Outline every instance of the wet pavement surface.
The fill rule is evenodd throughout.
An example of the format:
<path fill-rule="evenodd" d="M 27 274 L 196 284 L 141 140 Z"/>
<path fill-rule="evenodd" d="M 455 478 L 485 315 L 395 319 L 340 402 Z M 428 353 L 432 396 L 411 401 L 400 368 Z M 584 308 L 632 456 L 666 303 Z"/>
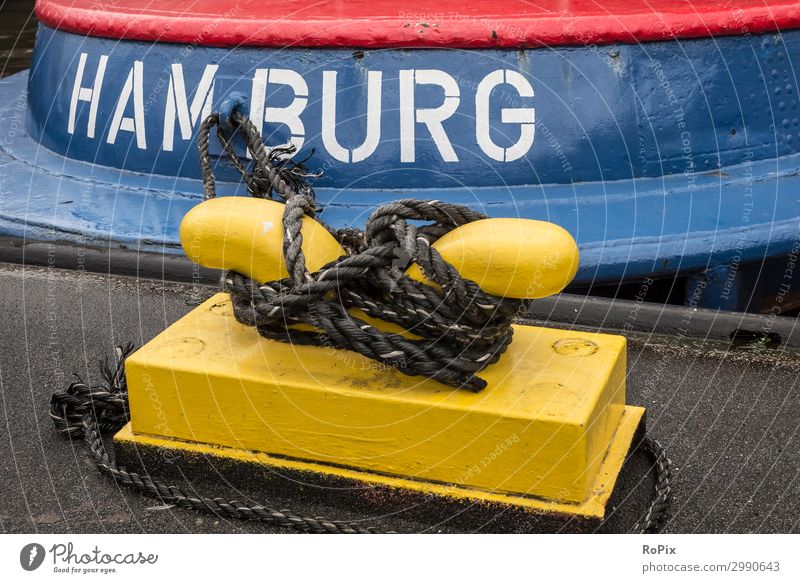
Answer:
<path fill-rule="evenodd" d="M 213 293 L 213 288 L 54 269 L 0 265 L 0 304 L 4 316 L 0 369 L 0 532 L 273 532 L 269 525 L 226 519 L 163 505 L 119 486 L 96 470 L 81 442 L 70 443 L 55 433 L 47 413 L 50 393 L 68 384 L 74 374 L 99 382 L 97 362 L 118 343 L 132 341 L 139 346 L 192 308 L 190 298 Z M 666 447 L 675 465 L 675 497 L 668 528 L 669 532 L 800 532 L 800 356 L 781 349 L 732 351 L 683 339 L 631 337 L 628 358 L 628 402 L 648 408 L 648 431 Z M 404 507 L 402 500 L 376 500 L 367 509 L 332 500 L 315 503 L 303 496 L 273 497 L 266 501 L 245 483 L 224 484 L 224 477 L 210 466 L 206 482 L 187 485 L 212 494 L 291 509 L 300 514 L 364 521 L 368 525 L 400 531 L 475 531 L 483 525 L 444 519 L 418 507 Z M 642 478 L 647 465 L 636 457 L 624 471 L 604 531 L 624 531 L 632 525 L 647 502 L 651 480 Z M 541 530 L 536 521 L 517 521 L 511 529 L 522 532 Z"/>

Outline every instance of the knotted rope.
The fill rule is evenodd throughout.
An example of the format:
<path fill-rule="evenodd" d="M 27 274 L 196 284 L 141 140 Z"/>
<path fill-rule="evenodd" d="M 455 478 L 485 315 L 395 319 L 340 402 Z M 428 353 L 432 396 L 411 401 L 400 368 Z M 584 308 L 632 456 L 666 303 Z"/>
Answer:
<path fill-rule="evenodd" d="M 409 375 L 421 375 L 455 387 L 479 391 L 487 384 L 475 374 L 497 361 L 513 338 L 512 318 L 525 312 L 526 301 L 494 296 L 482 291 L 476 283 L 464 278 L 431 246 L 436 240 L 456 227 L 488 217 L 464 206 L 435 201 L 401 200 L 379 207 L 368 220 L 364 232 L 354 228 L 333 230 L 319 219 L 314 192 L 301 165 L 289 163 L 285 156 L 294 153 L 294 147 L 266 148 L 257 129 L 247 117 L 235 111 L 232 116 L 235 131 L 227 136 L 218 114 L 212 114 L 202 123 L 198 134 L 205 199 L 216 197 L 215 181 L 209 151 L 209 134 L 215 125 L 224 151 L 241 176 L 251 195 L 260 198 L 278 197 L 286 204 L 282 221 L 284 236 L 283 254 L 289 278 L 261 283 L 233 271 L 225 275 L 236 318 L 243 323 L 255 326 L 264 337 L 293 343 L 336 347 L 352 350 Z M 308 216 L 323 225 L 345 249 L 346 254 L 313 273 L 308 271 L 302 249 L 302 219 Z M 413 340 L 399 334 L 381 331 L 349 312 L 356 307 L 371 317 L 395 324 L 417 336 Z M 435 287 L 412 280 L 403 272 L 413 262 L 419 265 L 427 278 L 439 286 Z M 231 145 L 234 134 L 242 137 L 253 162 L 244 164 Z M 316 332 L 295 330 L 297 324 L 312 325 Z M 428 221 L 427 225 L 418 227 L 411 221 Z"/>

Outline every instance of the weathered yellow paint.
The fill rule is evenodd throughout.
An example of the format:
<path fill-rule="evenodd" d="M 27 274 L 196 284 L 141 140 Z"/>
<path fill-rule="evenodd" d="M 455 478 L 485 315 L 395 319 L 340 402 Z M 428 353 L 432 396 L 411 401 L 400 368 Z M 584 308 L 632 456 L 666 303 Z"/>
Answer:
<path fill-rule="evenodd" d="M 180 227 L 181 244 L 187 256 L 193 261 L 209 268 L 233 270 L 246 275 L 259 282 L 263 282 L 286 278 L 288 274 L 282 253 L 283 239 L 282 215 L 285 205 L 274 201 L 249 197 L 223 197 L 208 200 L 192 208 L 183 218 Z M 344 250 L 326 229 L 311 218 L 304 217 L 302 229 L 303 240 L 302 247 L 309 271 L 317 271 L 326 264 L 344 254 Z"/>
<path fill-rule="evenodd" d="M 462 276 L 475 282 L 486 292 L 498 296 L 528 299 L 541 298 L 560 292 L 574 277 L 578 269 L 579 255 L 577 244 L 569 233 L 561 227 L 552 223 L 528 219 L 494 218 L 472 222 L 450 231 L 432 245 Z M 407 274 L 421 281 L 424 277 L 419 266 L 413 265 Z"/>
<path fill-rule="evenodd" d="M 576 243 L 567 231 L 552 223 L 523 219 L 486 219 L 464 225 L 450 232 L 434 243 L 433 247 L 465 277 L 477 283 L 485 291 L 494 295 L 518 298 L 540 298 L 560 292 L 572 279 L 577 271 L 579 255 Z M 188 212 L 180 225 L 180 238 L 187 256 L 206 267 L 235 270 L 261 282 L 282 278 L 288 276 L 282 255 L 282 216 L 284 205 L 274 201 L 245 197 L 225 197 L 205 201 Z M 302 230 L 304 251 L 308 269 L 314 271 L 345 253 L 333 237 L 316 221 L 304 217 Z M 420 268 L 413 264 L 407 273 L 419 281 L 427 281 Z"/>
<path fill-rule="evenodd" d="M 625 409 L 625 341 L 623 337 L 515 325 L 514 341 L 499 362 L 479 373 L 489 384 L 480 394 L 457 390 L 426 378 L 409 377 L 350 351 L 288 344 L 264 339 L 255 329 L 235 322 L 227 294 L 216 294 L 131 356 L 126 363 L 133 431 L 137 434 L 253 451 L 307 462 L 345 466 L 355 471 L 440 484 L 457 484 L 461 489 L 491 492 L 495 495 L 542 498 L 573 506 L 591 499 L 599 479 L 611 483 L 616 475 L 600 478 L 619 432 Z M 614 455 L 628 448 L 629 438 Z"/>
<path fill-rule="evenodd" d="M 469 488 L 454 484 L 430 482 L 369 472 L 327 464 L 271 456 L 267 454 L 245 450 L 143 435 L 134 433 L 130 422 L 114 436 L 115 441 L 135 446 L 154 447 L 170 453 L 169 459 L 175 458 L 175 453 L 191 456 L 198 455 L 222 458 L 258 467 L 267 467 L 285 471 L 314 472 L 381 486 L 404 489 L 448 498 L 463 499 L 482 503 L 510 505 L 536 512 L 554 513 L 600 520 L 605 517 L 605 509 L 624 461 L 632 444 L 636 431 L 643 420 L 645 409 L 627 405 L 605 456 L 601 462 L 587 498 L 580 503 L 570 503 L 542 498 Z"/>

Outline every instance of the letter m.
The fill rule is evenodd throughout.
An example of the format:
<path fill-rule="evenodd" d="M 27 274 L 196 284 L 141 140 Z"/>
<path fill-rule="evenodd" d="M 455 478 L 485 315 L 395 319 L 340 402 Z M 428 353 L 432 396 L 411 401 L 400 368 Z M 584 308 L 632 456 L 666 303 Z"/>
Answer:
<path fill-rule="evenodd" d="M 182 64 L 171 64 L 172 71 L 168 85 L 165 112 L 163 142 L 163 151 L 172 151 L 174 146 L 175 122 L 177 118 L 182 140 L 190 140 L 192 136 L 192 129 L 200 117 L 205 118 L 211 113 L 214 87 L 214 78 L 219 65 L 213 64 L 206 66 L 191 103 L 189 107 L 185 85 Z"/>

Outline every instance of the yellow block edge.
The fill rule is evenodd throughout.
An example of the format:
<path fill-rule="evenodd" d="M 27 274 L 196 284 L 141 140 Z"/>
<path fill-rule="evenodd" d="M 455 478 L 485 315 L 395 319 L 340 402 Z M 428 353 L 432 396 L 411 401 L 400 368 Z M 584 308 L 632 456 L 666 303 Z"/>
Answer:
<path fill-rule="evenodd" d="M 603 519 L 608 501 L 613 491 L 623 464 L 631 448 L 639 426 L 643 423 L 645 408 L 626 405 L 606 454 L 601 463 L 588 497 L 581 503 L 566 503 L 530 496 L 522 496 L 488 491 L 460 486 L 372 473 L 365 471 L 328 465 L 323 463 L 279 458 L 263 453 L 133 433 L 129 422 L 114 437 L 115 442 L 134 446 L 138 445 L 166 450 L 179 454 L 197 454 L 223 458 L 235 461 L 294 471 L 305 471 L 358 481 L 363 483 L 408 490 L 449 498 L 513 506 L 534 512 L 553 513 L 592 519 Z"/>
<path fill-rule="evenodd" d="M 352 352 L 280 343 L 261 337 L 255 329 L 235 321 L 227 294 L 217 294 L 146 344 L 125 362 L 133 427 L 138 434 L 266 453 L 275 456 L 357 468 L 361 471 L 441 483 L 458 483 L 470 488 L 577 503 L 586 500 L 625 406 L 625 337 L 515 325 L 515 340 L 500 361 L 480 373 L 491 387 L 479 394 L 455 390 L 428 379 L 407 376 L 390 368 L 374 370 L 375 362 Z M 514 436 L 519 437 L 503 456 L 497 455 L 495 446 Z M 471 471 L 484 459 L 493 461 L 491 471 Z"/>

